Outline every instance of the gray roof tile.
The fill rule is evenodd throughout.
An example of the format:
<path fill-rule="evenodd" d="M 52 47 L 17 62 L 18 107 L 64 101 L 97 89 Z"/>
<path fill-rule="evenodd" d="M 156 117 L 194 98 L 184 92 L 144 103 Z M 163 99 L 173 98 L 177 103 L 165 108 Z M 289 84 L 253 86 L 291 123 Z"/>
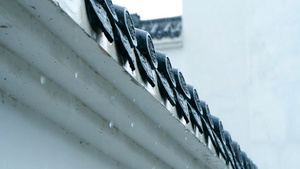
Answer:
<path fill-rule="evenodd" d="M 133 19 L 135 26 L 136 27 L 144 30 L 148 32 L 149 32 L 153 39 L 160 39 L 168 37 L 169 38 L 179 37 L 181 35 L 182 25 L 182 18 L 183 17 L 179 16 L 164 18 L 155 19 L 145 20 L 141 20 L 139 15 L 137 14 L 131 14 L 131 16 Z"/>

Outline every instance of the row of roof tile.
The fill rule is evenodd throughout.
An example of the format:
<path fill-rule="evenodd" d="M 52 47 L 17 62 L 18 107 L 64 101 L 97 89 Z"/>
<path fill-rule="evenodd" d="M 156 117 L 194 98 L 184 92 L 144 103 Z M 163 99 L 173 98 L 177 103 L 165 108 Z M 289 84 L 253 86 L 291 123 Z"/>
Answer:
<path fill-rule="evenodd" d="M 133 18 L 135 28 L 136 27 L 142 29 L 150 33 L 151 37 L 155 39 L 160 39 L 168 37 L 169 38 L 173 38 L 178 37 L 181 35 L 182 25 L 182 17 L 180 16 L 171 17 L 165 18 L 155 19 L 145 20 L 141 20 L 139 15 L 137 14 L 131 14 L 132 19 Z"/>
<path fill-rule="evenodd" d="M 169 59 L 163 52 L 156 51 L 152 41 L 152 37 L 158 38 L 171 37 L 178 37 L 181 33 L 181 17 L 176 17 L 143 21 L 141 21 L 137 15 L 130 15 L 126 8 L 112 4 L 111 0 L 86 0 L 87 13 L 91 26 L 96 33 L 102 31 L 110 42 L 115 41 L 119 55 L 126 62 L 128 62 L 132 71 L 139 71 L 145 81 L 153 87 L 158 86 L 162 98 L 176 108 L 177 114 L 179 119 L 183 119 L 187 123 L 191 123 L 194 133 L 199 132 L 204 135 L 206 141 L 211 140 L 216 150 L 217 155 L 222 156 L 226 161 L 226 165 L 230 165 L 235 169 L 257 169 L 256 165 L 247 157 L 246 153 L 240 150 L 239 144 L 231 140 L 230 134 L 223 129 L 222 123 L 218 118 L 211 115 L 207 104 L 199 99 L 197 91 L 192 85 L 187 85 L 183 75 L 179 70 L 173 68 Z M 143 30 L 136 28 L 142 28 Z"/>

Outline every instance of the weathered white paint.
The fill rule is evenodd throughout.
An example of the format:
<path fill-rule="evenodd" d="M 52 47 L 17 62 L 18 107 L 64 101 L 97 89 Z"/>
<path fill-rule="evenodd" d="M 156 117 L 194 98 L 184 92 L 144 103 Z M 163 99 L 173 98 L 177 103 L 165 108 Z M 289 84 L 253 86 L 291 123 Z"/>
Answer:
<path fill-rule="evenodd" d="M 126 168 L 121 166 L 120 162 L 113 160 L 102 152 L 98 150 L 87 142 L 76 137 L 66 130 L 43 116 L 40 113 L 33 110 L 13 98 L 7 93 L 1 91 L 0 121 L 1 131 L 0 129 L 1 139 L 0 168 L 4 169 L 9 168 L 89 168 L 93 168 L 97 167 L 102 168 Z"/>

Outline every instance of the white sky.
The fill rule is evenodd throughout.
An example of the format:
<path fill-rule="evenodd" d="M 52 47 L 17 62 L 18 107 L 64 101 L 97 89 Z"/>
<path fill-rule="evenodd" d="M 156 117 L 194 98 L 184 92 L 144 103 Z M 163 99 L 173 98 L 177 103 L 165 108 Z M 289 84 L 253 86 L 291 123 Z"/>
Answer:
<path fill-rule="evenodd" d="M 113 4 L 114 4 L 126 7 L 130 13 L 138 13 L 141 17 L 141 19 L 151 19 L 158 18 L 175 16 L 182 15 L 182 0 L 112 0 Z"/>

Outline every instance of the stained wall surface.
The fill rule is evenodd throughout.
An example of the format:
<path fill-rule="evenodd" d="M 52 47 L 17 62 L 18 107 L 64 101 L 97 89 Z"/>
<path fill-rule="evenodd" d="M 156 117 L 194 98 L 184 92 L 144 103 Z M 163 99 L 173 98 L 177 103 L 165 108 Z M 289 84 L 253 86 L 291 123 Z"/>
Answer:
<path fill-rule="evenodd" d="M 101 152 L 90 146 L 85 142 L 75 137 L 63 128 L 58 126 L 53 122 L 43 116 L 38 112 L 21 103 L 0 90 L 1 99 L 0 114 L 0 127 L 4 130 L 0 130 L 1 139 L 0 168 L 6 169 L 9 168 L 32 168 L 36 169 L 41 168 L 78 168 L 76 169 L 85 168 L 95 168 L 99 167 L 104 168 L 117 168 L 114 161 L 107 157 Z"/>

